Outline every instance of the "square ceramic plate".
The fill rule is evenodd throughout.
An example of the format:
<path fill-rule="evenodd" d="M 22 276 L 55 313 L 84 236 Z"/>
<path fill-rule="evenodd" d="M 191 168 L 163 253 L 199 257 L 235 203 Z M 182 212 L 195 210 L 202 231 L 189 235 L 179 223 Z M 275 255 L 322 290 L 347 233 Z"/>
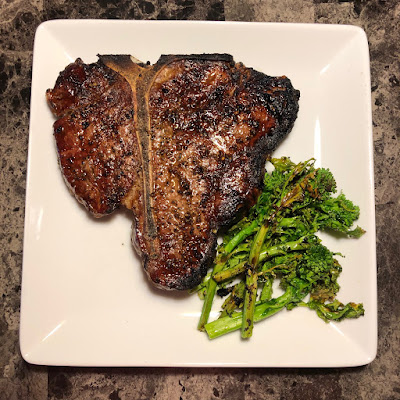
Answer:
<path fill-rule="evenodd" d="M 22 355 L 28 362 L 38 364 L 80 366 L 231 366 L 266 367 L 327 367 L 363 365 L 375 358 L 377 339 L 377 306 L 373 170 L 368 40 L 361 29 L 349 26 L 248 23 L 59 20 L 44 23 L 37 30 L 34 51 L 24 252 L 20 341 Z M 357 320 L 326 324 L 312 312 L 302 308 L 283 312 L 256 325 L 251 341 L 243 341 L 237 332 L 212 341 L 195 329 L 202 305 L 196 295 L 160 292 L 149 285 L 130 243 L 131 218 L 128 213 L 120 212 L 102 220 L 92 219 L 69 193 L 59 172 L 52 132 L 53 117 L 45 101 L 45 89 L 52 87 L 60 71 L 79 56 L 86 62 L 95 62 L 97 54 L 130 54 L 144 61 L 155 62 L 161 54 L 210 53 L 231 53 L 236 60 L 270 75 L 287 75 L 301 92 L 300 111 L 293 131 L 274 155 L 288 155 L 296 162 L 315 156 L 318 165 L 329 167 L 337 179 L 339 186 L 362 210 L 359 224 L 368 231 L 360 240 L 323 238 L 331 249 L 345 254 L 339 299 L 364 303 L 366 314 Z"/>

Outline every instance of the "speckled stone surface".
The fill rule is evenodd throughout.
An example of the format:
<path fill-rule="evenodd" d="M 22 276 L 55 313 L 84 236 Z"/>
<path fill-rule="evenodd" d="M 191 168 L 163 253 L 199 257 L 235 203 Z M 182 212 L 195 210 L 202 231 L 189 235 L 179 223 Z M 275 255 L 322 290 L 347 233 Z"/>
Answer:
<path fill-rule="evenodd" d="M 399 177 L 400 93 L 400 2 L 396 0 L 284 0 L 280 1 L 264 0 L 181 0 L 177 1 L 163 0 L 120 1 L 112 0 L 0 0 L 0 225 L 0 253 L 0 400 L 35 399 L 123 400 L 128 399 L 228 399 L 232 400 L 247 399 L 316 399 L 335 400 L 380 399 L 391 400 L 400 399 L 400 270 L 398 261 L 400 252 Z M 34 32 L 40 22 L 56 18 L 186 19 L 333 23 L 358 25 L 365 29 L 370 43 L 374 140 L 379 306 L 379 333 L 378 356 L 370 365 L 351 369 L 164 369 L 160 368 L 102 369 L 40 367 L 26 364 L 20 357 L 18 339 L 22 248 L 31 69 Z"/>

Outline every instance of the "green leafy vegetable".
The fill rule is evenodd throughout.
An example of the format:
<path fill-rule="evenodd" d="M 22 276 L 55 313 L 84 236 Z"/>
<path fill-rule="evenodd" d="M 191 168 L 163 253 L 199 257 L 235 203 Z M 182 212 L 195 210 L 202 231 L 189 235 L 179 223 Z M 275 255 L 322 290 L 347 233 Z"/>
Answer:
<path fill-rule="evenodd" d="M 263 190 L 256 203 L 245 217 L 229 229 L 224 235 L 222 244 L 218 248 L 216 260 L 213 269 L 195 290 L 204 301 L 198 329 L 205 330 L 211 339 L 239 329 L 243 338 L 250 338 L 253 331 L 254 323 L 269 317 L 285 308 L 290 310 L 298 306 L 308 307 L 325 321 L 357 318 L 365 313 L 362 304 L 349 303 L 345 306 L 335 298 L 339 290 L 338 278 L 341 272 L 341 267 L 335 256 L 340 253 L 333 253 L 322 244 L 316 233 L 321 230 L 333 231 L 345 236 L 359 238 L 364 232 L 361 227 L 352 228 L 359 215 L 360 209 L 342 194 L 335 197 L 337 183 L 329 169 L 315 168 L 313 159 L 296 164 L 286 157 L 270 160 L 274 168 L 273 172 L 265 174 Z M 226 296 L 219 318 L 213 322 L 208 321 L 214 298 L 216 293 Z M 284 292 L 281 296 L 273 298 L 273 283 L 277 278 Z"/>

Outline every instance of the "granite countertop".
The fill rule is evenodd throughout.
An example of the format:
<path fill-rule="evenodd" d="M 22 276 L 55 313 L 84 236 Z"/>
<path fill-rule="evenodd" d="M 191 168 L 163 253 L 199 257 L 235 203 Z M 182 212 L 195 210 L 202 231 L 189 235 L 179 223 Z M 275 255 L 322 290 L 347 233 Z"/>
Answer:
<path fill-rule="evenodd" d="M 400 72 L 400 2 L 396 0 L 204 0 L 158 0 L 121 1 L 111 0 L 29 0 L 0 0 L 0 86 L 1 104 L 0 108 L 1 212 L 0 248 L 1 253 L 0 276 L 1 309 L 0 318 L 0 399 L 156 399 L 283 399 L 287 400 L 302 399 L 400 399 L 400 276 L 398 263 L 400 231 L 399 198 Z M 29 365 L 21 358 L 18 340 L 24 210 L 32 55 L 34 32 L 42 21 L 59 18 L 173 19 L 263 21 L 350 24 L 360 26 L 366 31 L 370 46 L 374 145 L 378 272 L 379 337 L 377 358 L 367 366 L 345 369 L 235 369 L 161 368 L 80 368 L 46 367 Z"/>

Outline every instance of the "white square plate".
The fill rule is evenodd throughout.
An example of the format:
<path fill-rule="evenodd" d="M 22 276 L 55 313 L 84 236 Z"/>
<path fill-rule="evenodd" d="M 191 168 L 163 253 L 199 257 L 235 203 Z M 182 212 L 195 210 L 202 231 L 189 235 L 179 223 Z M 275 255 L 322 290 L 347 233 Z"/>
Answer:
<path fill-rule="evenodd" d="M 374 360 L 377 344 L 377 307 L 373 167 L 370 92 L 369 55 L 366 34 L 359 28 L 350 26 L 220 22 L 205 22 L 61 20 L 43 23 L 37 30 L 34 49 L 24 250 L 20 339 L 22 355 L 28 362 L 38 364 L 78 366 L 235 366 L 258 367 L 329 367 L 363 365 Z M 329 248 L 347 255 L 342 261 L 341 290 L 338 297 L 343 303 L 350 301 L 363 302 L 367 313 L 360 319 L 326 324 L 312 312 L 302 308 L 282 312 L 256 325 L 251 341 L 242 341 L 236 332 L 212 341 L 195 329 L 202 305 L 196 295 L 161 293 L 149 285 L 130 243 L 131 217 L 123 211 L 102 220 L 92 219 L 69 193 L 59 171 L 52 131 L 53 117 L 45 101 L 45 89 L 53 87 L 59 72 L 79 56 L 86 62 L 95 62 L 97 54 L 131 54 L 141 60 L 155 62 L 161 54 L 230 53 L 238 61 L 270 75 L 287 75 L 301 92 L 300 111 L 294 129 L 274 155 L 288 155 L 296 162 L 315 156 L 318 165 L 330 168 L 337 179 L 339 188 L 362 209 L 359 224 L 368 231 L 360 240 L 324 238 Z"/>

